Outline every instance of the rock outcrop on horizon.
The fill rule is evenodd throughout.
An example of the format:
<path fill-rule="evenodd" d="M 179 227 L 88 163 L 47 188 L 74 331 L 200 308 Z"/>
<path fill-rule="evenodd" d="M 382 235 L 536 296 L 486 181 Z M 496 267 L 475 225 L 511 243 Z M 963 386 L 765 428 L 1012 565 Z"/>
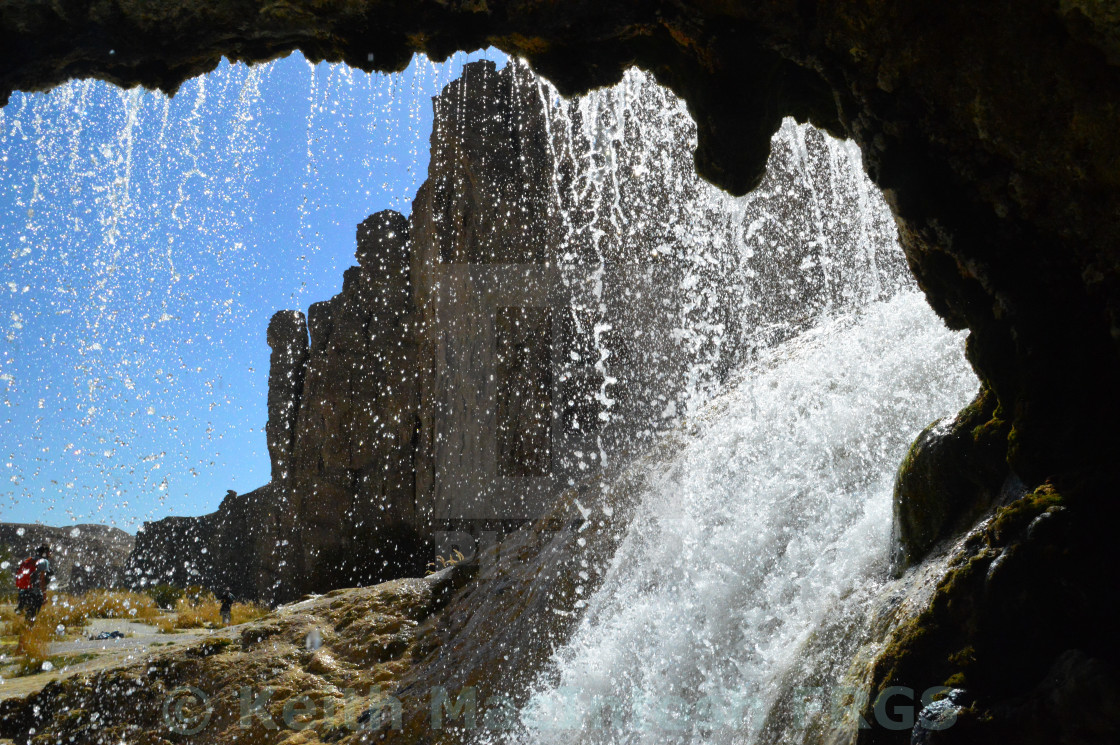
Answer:
<path fill-rule="evenodd" d="M 10 587 L 14 585 L 10 577 L 21 560 L 34 554 L 36 548 L 44 543 L 51 546 L 55 577 L 58 586 L 71 593 L 80 593 L 87 589 L 120 587 L 124 585 L 126 560 L 134 545 L 134 536 L 118 528 L 99 524 L 80 524 L 64 527 L 55 527 L 37 524 L 0 523 L 0 560 L 9 563 L 2 576 Z"/>
<path fill-rule="evenodd" d="M 400 214 L 382 211 L 358 226 L 357 266 L 346 270 L 342 291 L 329 301 L 313 304 L 307 314 L 280 310 L 269 323 L 268 342 L 272 350 L 267 431 L 273 477 L 269 484 L 243 496 L 230 492 L 215 513 L 200 517 L 172 517 L 142 526 L 129 566 L 135 583 L 167 581 L 179 585 L 229 586 L 237 595 L 274 601 L 338 587 L 364 585 L 395 577 L 421 574 L 430 557 L 417 527 L 414 484 L 419 380 L 408 268 L 408 224 Z"/>

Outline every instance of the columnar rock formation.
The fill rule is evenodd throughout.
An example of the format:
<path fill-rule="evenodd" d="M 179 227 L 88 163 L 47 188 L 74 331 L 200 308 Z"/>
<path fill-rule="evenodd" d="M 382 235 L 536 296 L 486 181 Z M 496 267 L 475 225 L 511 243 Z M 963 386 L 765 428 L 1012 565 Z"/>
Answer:
<path fill-rule="evenodd" d="M 299 411 L 298 407 L 303 389 L 308 353 L 308 335 L 306 319 L 301 312 L 280 312 L 273 316 L 268 327 L 267 340 L 271 351 L 268 390 L 268 404 L 269 420 L 266 428 L 268 448 L 272 467 L 272 480 L 277 481 L 286 481 L 290 467 Z"/>
<path fill-rule="evenodd" d="M 416 322 L 409 285 L 407 220 L 395 213 L 382 211 L 358 226 L 357 266 L 346 271 L 341 294 L 311 307 L 306 322 L 302 313 L 283 310 L 274 315 L 268 330 L 271 360 L 267 433 L 273 476 L 270 484 L 247 495 L 229 494 L 216 513 L 198 518 L 170 518 L 144 526 L 130 562 L 138 582 L 169 581 L 179 584 L 227 585 L 240 595 L 278 600 L 313 591 L 363 584 L 395 576 L 420 573 L 429 557 L 417 528 L 414 467 L 419 387 L 416 356 Z"/>
<path fill-rule="evenodd" d="M 688 120 L 678 112 L 680 130 L 664 148 L 642 149 L 636 116 L 678 104 L 654 85 L 634 86 L 657 101 L 613 122 L 610 152 L 596 150 L 587 137 L 601 127 L 546 108 L 547 89 L 523 64 L 472 63 L 436 99 L 429 177 L 414 199 L 411 220 L 391 211 L 376 213 L 357 227 L 357 266 L 346 271 L 342 293 L 301 313 L 280 310 L 268 326 L 271 361 L 267 431 L 272 483 L 246 496 L 230 495 L 215 514 L 199 518 L 169 518 L 142 530 L 132 565 L 145 581 L 227 584 L 240 593 L 271 599 L 419 573 L 430 560 L 546 514 L 561 490 L 641 451 L 677 422 L 705 386 L 715 387 L 758 340 L 754 322 L 792 330 L 815 310 L 878 296 L 903 271 L 888 235 L 877 241 L 858 236 L 860 220 L 817 226 L 794 206 L 804 189 L 838 189 L 825 140 L 818 132 L 788 141 L 756 202 L 762 214 L 783 215 L 781 222 L 711 213 L 721 207 L 687 165 Z M 741 253 L 750 239 L 781 248 L 741 269 Z M 630 178 L 604 173 L 601 163 L 610 154 Z M 849 198 L 853 214 L 861 193 L 829 196 L 831 203 Z M 861 240 L 857 257 L 840 255 Z M 800 186 L 790 183 L 795 170 L 804 171 Z M 836 242 L 835 257 L 817 244 Z"/>
<path fill-rule="evenodd" d="M 309 592 L 419 574 L 435 554 L 434 531 L 499 530 L 540 515 L 553 497 L 551 379 L 553 338 L 548 325 L 555 278 L 543 270 L 556 241 L 543 113 L 535 81 L 523 68 L 519 85 L 512 66 L 500 75 L 490 62 L 468 65 L 463 75 L 437 98 L 430 177 L 416 198 L 411 221 L 390 210 L 374 214 L 357 227 L 357 266 L 346 270 L 341 294 L 311 306 L 306 317 L 296 311 L 276 312 L 267 330 L 270 348 L 268 445 L 272 464 L 272 483 L 245 496 L 230 494 L 216 513 L 199 518 L 171 518 L 144 526 L 131 564 L 139 580 L 228 585 L 243 594 L 277 601 Z M 512 384 L 517 396 L 498 395 Z M 499 410 L 498 399 L 515 403 Z"/>

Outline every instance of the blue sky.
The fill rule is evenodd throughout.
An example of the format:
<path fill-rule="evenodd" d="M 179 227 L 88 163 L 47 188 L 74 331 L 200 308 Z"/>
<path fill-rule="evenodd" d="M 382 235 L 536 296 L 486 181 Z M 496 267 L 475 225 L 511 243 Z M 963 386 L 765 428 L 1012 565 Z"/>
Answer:
<path fill-rule="evenodd" d="M 213 511 L 229 488 L 243 493 L 268 482 L 269 468 L 264 432 L 269 351 L 264 339 L 268 319 L 277 309 L 306 307 L 339 291 L 344 269 L 353 264 L 354 226 L 372 212 L 391 207 L 408 214 L 412 197 L 427 172 L 432 97 L 472 58 L 505 59 L 489 50 L 435 65 L 422 58 L 399 76 L 373 76 L 338 65 L 309 65 L 299 54 L 255 69 L 225 64 L 209 75 L 186 83 L 173 98 L 142 90 L 125 91 L 94 81 L 73 82 L 48 94 L 15 94 L 0 119 L 0 522 L 104 522 L 132 531 L 143 521 Z"/>

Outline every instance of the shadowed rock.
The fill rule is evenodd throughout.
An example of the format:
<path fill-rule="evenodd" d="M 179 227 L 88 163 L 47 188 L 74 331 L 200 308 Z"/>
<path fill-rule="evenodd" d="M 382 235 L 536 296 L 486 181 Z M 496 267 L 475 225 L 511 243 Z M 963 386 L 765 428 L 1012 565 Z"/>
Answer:
<path fill-rule="evenodd" d="M 372 215 L 357 226 L 357 248 L 355 256 L 361 269 L 384 274 L 396 270 L 407 269 L 409 262 L 409 226 L 407 218 L 395 211 L 385 210 Z"/>
<path fill-rule="evenodd" d="M 266 429 L 273 481 L 286 480 L 290 466 L 299 403 L 302 392 L 309 350 L 307 325 L 304 315 L 297 311 L 278 311 L 270 321 L 267 333 L 267 342 L 271 349 L 268 397 L 268 423 Z"/>

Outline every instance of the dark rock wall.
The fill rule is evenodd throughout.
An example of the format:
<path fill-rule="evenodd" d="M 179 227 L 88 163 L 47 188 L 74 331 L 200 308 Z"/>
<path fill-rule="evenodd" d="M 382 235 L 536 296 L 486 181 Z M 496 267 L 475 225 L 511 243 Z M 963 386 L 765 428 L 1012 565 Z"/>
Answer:
<path fill-rule="evenodd" d="M 267 441 L 272 468 L 272 480 L 277 481 L 287 480 L 289 474 L 308 355 L 308 333 L 306 320 L 303 313 L 284 311 L 274 315 L 268 327 L 267 340 L 271 349 L 268 388 L 268 405 Z"/>
<path fill-rule="evenodd" d="M 534 342 L 530 355 L 547 371 L 551 369 L 553 341 L 549 315 L 554 299 L 548 295 L 557 278 L 546 266 L 555 253 L 558 215 L 551 207 L 551 162 L 539 94 L 529 75 L 512 65 L 499 73 L 492 62 L 472 64 L 435 99 L 429 178 L 416 194 L 412 213 L 414 301 L 423 317 L 421 419 L 417 461 L 417 497 L 433 527 L 455 529 L 471 522 L 523 521 L 541 514 L 551 495 L 551 470 L 534 459 L 551 460 L 551 411 L 531 406 L 533 380 L 518 387 L 512 378 L 500 376 L 502 346 L 499 318 L 505 313 L 534 314 L 535 330 L 523 329 Z M 498 401 L 520 401 L 526 405 L 499 411 Z M 548 400 L 552 388 L 539 391 Z"/>
<path fill-rule="evenodd" d="M 128 556 L 126 575 L 128 584 L 135 587 L 168 582 L 180 587 L 203 586 L 217 591 L 227 586 L 240 598 L 270 598 L 281 579 L 276 546 L 280 541 L 277 508 L 279 501 L 277 491 L 271 484 L 244 495 L 229 492 L 214 513 L 198 517 L 170 517 L 144 524 L 137 534 L 134 548 Z"/>
<path fill-rule="evenodd" d="M 393 212 L 376 213 L 358 227 L 357 266 L 346 270 L 341 294 L 311 307 L 306 322 L 302 313 L 283 310 L 274 315 L 267 332 L 272 354 L 269 382 L 269 419 L 266 427 L 273 477 L 270 484 L 246 495 L 229 494 L 216 512 L 199 518 L 175 517 L 144 525 L 130 563 L 137 582 L 169 581 L 181 585 L 228 586 L 244 596 L 276 601 L 345 586 L 363 585 L 397 576 L 421 574 L 428 557 L 420 532 L 415 501 L 415 463 L 419 383 L 416 358 L 416 322 L 409 285 L 407 221 Z"/>
<path fill-rule="evenodd" d="M 417 331 L 409 281 L 406 223 L 395 213 L 377 213 L 358 227 L 358 266 L 346 270 L 342 292 L 329 301 L 315 304 L 309 310 L 310 346 L 293 447 L 292 472 L 282 488 L 285 495 L 279 509 L 280 531 L 287 542 L 282 576 L 293 586 L 309 589 L 363 584 L 421 571 L 427 558 L 419 548 L 415 499 L 414 464 L 419 386 L 416 361 Z"/>

